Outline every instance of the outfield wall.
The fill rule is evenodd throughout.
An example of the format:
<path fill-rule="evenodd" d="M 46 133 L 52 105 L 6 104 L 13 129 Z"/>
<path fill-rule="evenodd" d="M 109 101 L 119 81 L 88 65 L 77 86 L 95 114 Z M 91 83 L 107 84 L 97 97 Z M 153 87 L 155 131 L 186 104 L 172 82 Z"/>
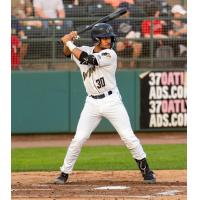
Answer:
<path fill-rule="evenodd" d="M 11 117 L 12 115 L 12 133 L 40 133 L 63 132 L 75 132 L 76 126 L 78 122 L 79 116 L 84 104 L 86 94 L 79 71 L 47 71 L 41 72 L 19 71 L 12 71 L 12 98 L 11 102 L 12 110 Z M 132 126 L 135 131 L 185 131 L 187 126 L 186 115 L 187 98 L 186 89 L 186 72 L 179 69 L 171 71 L 155 69 L 153 70 L 136 70 L 122 70 L 117 72 L 117 82 L 125 105 L 129 114 Z M 114 129 L 107 120 L 103 119 L 99 126 L 97 127 L 96 132 L 112 132 Z"/>

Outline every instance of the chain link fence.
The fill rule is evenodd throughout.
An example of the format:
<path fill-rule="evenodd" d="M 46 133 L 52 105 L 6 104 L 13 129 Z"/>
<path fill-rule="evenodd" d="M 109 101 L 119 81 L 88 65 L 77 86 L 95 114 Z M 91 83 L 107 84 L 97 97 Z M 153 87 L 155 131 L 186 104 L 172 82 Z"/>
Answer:
<path fill-rule="evenodd" d="M 128 7 L 128 14 L 109 22 L 112 26 L 117 36 L 117 41 L 115 45 L 115 50 L 118 55 L 118 66 L 120 69 L 129 68 L 178 67 L 185 68 L 187 63 L 187 17 L 175 18 L 172 12 L 173 5 L 172 2 L 160 1 L 159 8 L 160 16 L 154 17 L 158 7 L 146 7 L 145 1 L 141 1 L 136 5 Z M 65 57 L 63 53 L 63 46 L 59 41 L 62 36 L 74 30 L 80 30 L 115 10 L 111 5 L 98 3 L 98 4 L 74 6 L 76 5 L 66 3 L 64 4 L 66 16 L 64 19 L 57 18 L 53 19 L 48 19 L 28 18 L 20 20 L 13 16 L 11 21 L 12 31 L 11 53 L 12 57 L 12 69 L 36 70 L 61 69 L 77 69 L 76 65 L 71 61 L 70 57 Z M 75 42 L 77 46 L 86 45 L 93 45 L 91 40 L 90 31 L 81 34 L 79 39 Z M 174 33 L 179 29 L 184 29 L 181 34 Z M 42 24 L 39 26 L 33 26 L 29 24 Z M 58 21 L 63 21 L 62 25 L 57 24 Z M 185 1 L 179 1 L 180 3 L 185 5 Z M 127 4 L 122 5 L 127 7 Z M 32 22 L 39 22 L 37 23 L 30 23 Z"/>

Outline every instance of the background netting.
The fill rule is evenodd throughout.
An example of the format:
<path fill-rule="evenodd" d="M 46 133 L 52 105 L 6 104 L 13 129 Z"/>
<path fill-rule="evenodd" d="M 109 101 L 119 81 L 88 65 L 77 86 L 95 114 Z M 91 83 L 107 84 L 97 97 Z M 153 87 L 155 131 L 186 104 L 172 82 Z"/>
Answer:
<path fill-rule="evenodd" d="M 187 33 L 173 35 L 169 33 L 177 29 L 186 28 L 187 22 L 186 13 L 177 19 L 172 12 L 174 5 L 181 5 L 185 11 L 187 6 L 185 0 L 155 0 L 151 1 L 147 0 L 126 1 L 120 1 L 117 6 L 110 4 L 108 0 L 103 1 L 71 1 L 63 0 L 65 14 L 65 18 L 54 18 L 45 19 L 36 17 L 34 10 L 33 1 L 31 1 L 33 8 L 33 13 L 31 17 L 20 18 L 17 16 L 12 15 L 12 19 L 11 23 L 12 29 L 12 40 L 11 44 L 12 58 L 12 69 L 36 70 L 61 69 L 77 69 L 76 65 L 72 62 L 70 58 L 63 55 L 63 45 L 58 42 L 63 35 L 75 30 L 79 30 L 112 12 L 119 7 L 127 7 L 129 13 L 108 23 L 112 25 L 117 36 L 117 41 L 115 46 L 115 50 L 118 55 L 118 68 L 166 67 L 176 67 L 185 68 L 187 61 Z M 76 45 L 92 45 L 90 34 L 90 30 L 81 35 L 79 40 L 76 41 Z M 156 11 L 159 11 L 159 16 L 155 17 Z"/>

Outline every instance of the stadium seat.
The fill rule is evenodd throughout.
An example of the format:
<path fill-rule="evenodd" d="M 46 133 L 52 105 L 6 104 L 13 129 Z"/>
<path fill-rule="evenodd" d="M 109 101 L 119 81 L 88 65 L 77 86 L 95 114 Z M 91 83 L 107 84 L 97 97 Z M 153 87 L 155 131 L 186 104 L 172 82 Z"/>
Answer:
<path fill-rule="evenodd" d="M 22 29 L 24 31 L 28 38 L 41 38 L 48 37 L 49 34 L 49 30 L 47 29 L 34 27 L 32 26 L 23 26 Z"/>
<path fill-rule="evenodd" d="M 143 8 L 139 6 L 132 4 L 134 5 L 130 5 L 130 16 L 133 17 L 146 17 L 146 14 Z"/>
<path fill-rule="evenodd" d="M 160 67 L 171 67 L 173 64 L 173 62 L 171 61 L 174 56 L 173 49 L 171 46 L 170 46 L 165 45 L 161 46 L 157 48 L 155 53 L 155 57 L 161 59 L 166 59 L 162 61 L 163 60 L 155 62 L 155 66 Z"/>
<path fill-rule="evenodd" d="M 104 16 L 113 12 L 114 10 L 112 6 L 105 4 L 101 4 L 100 3 L 93 5 L 89 5 L 88 8 L 88 15 L 91 16 Z"/>
<path fill-rule="evenodd" d="M 53 42 L 52 38 L 54 38 L 58 40 L 64 35 L 68 33 L 73 30 L 74 30 L 73 22 L 71 20 L 67 20 L 65 21 L 63 26 L 54 25 L 56 26 L 50 26 L 47 28 L 41 28 L 31 27 L 27 26 L 23 27 L 23 29 L 28 37 L 28 50 L 25 59 L 43 59 L 52 58 L 53 44 L 54 41 L 57 48 L 57 43 L 58 43 L 55 39 Z M 33 39 L 35 40 L 30 40 Z"/>
<path fill-rule="evenodd" d="M 173 48 L 170 46 L 169 46 L 163 45 L 165 46 L 161 46 L 156 49 L 156 53 L 155 53 L 157 58 L 170 58 L 174 56 L 173 53 Z"/>
<path fill-rule="evenodd" d="M 65 12 L 66 18 L 69 17 L 86 17 L 88 16 L 87 7 L 85 6 L 78 6 L 71 4 L 66 4 L 64 6 L 65 8 Z"/>
<path fill-rule="evenodd" d="M 163 1 L 164 2 L 160 2 L 160 6 L 161 10 L 160 12 L 160 16 L 163 17 L 171 16 L 171 7 L 167 2 Z"/>
<path fill-rule="evenodd" d="M 63 26 L 56 26 L 52 28 L 55 28 L 55 34 L 56 38 L 59 37 L 61 37 L 66 34 L 70 32 L 75 30 L 74 27 L 73 21 L 69 20 L 65 21 Z"/>
<path fill-rule="evenodd" d="M 50 41 L 29 41 L 28 44 L 28 48 L 27 53 L 24 59 L 44 59 L 51 58 L 52 56 L 52 42 Z"/>
<path fill-rule="evenodd" d="M 76 31 L 78 31 L 82 30 L 89 25 L 76 25 L 75 27 Z M 90 31 L 86 31 L 86 32 L 81 34 L 81 37 L 84 38 L 90 38 L 90 35 L 91 31 L 89 30 Z"/>

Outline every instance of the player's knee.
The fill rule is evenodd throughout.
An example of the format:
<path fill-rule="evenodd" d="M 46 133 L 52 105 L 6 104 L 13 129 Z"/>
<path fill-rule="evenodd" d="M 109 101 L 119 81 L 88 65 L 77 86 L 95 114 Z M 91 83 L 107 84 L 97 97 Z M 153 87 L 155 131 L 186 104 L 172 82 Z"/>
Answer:
<path fill-rule="evenodd" d="M 88 138 L 87 136 L 75 137 L 77 136 L 75 136 L 72 141 L 73 144 L 76 145 L 81 146 L 85 143 Z"/>
<path fill-rule="evenodd" d="M 126 138 L 125 137 L 124 142 L 126 145 L 128 149 L 135 149 L 140 143 L 138 139 L 132 138 Z"/>
<path fill-rule="evenodd" d="M 136 148 L 139 143 L 140 145 L 140 142 L 138 138 L 133 134 L 132 130 L 130 130 L 126 132 L 127 133 L 122 135 L 124 136 L 121 136 L 122 141 L 125 143 L 128 149 L 132 149 Z"/>

